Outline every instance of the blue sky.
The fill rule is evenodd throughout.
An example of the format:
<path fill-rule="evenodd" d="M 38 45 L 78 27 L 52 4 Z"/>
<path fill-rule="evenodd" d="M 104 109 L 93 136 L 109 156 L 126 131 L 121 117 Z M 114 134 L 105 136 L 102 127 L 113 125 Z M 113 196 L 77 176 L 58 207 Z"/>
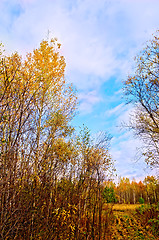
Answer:
<path fill-rule="evenodd" d="M 74 84 L 78 91 L 79 103 L 79 113 L 73 122 L 74 126 L 80 126 L 84 123 L 90 129 L 93 134 L 99 131 L 108 131 L 113 137 L 111 144 L 111 152 L 112 156 L 116 161 L 117 174 L 124 177 L 135 178 L 136 180 L 143 179 L 147 174 L 151 174 L 142 160 L 135 162 L 136 156 L 138 152 L 136 148 L 141 146 L 140 141 L 132 136 L 132 133 L 121 130 L 120 126 L 122 121 L 128 121 L 129 115 L 134 109 L 130 106 L 125 105 L 122 95 L 122 81 L 126 79 L 128 75 L 132 73 L 134 56 L 144 47 L 144 43 L 151 38 L 153 33 L 159 28 L 159 0 L 70 0 L 0 0 L 0 39 L 8 52 L 18 51 L 21 55 L 39 46 L 40 41 L 48 36 L 48 29 L 50 37 L 57 37 L 62 46 L 62 53 L 66 59 L 66 79 Z"/>

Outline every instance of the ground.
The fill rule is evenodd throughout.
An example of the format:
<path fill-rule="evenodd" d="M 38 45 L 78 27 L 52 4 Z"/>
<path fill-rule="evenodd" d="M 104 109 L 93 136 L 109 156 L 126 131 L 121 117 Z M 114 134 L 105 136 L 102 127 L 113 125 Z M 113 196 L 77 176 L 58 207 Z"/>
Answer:
<path fill-rule="evenodd" d="M 141 240 L 139 239 L 146 240 L 157 240 L 155 236 L 152 234 L 151 230 L 148 225 L 146 226 L 144 226 L 140 220 L 135 216 L 134 212 L 137 206 L 138 208 L 139 206 L 140 205 L 122 204 L 115 204 L 113 207 L 114 219 L 111 229 L 112 235 L 107 239 L 126 240 L 128 239 L 133 240 Z"/>

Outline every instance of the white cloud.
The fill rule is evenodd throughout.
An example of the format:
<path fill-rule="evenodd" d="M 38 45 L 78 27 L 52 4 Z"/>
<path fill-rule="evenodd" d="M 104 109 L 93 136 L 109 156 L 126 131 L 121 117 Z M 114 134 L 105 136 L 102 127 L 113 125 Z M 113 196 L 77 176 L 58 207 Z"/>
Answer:
<path fill-rule="evenodd" d="M 134 140 L 131 133 L 127 132 L 122 135 L 113 139 L 112 147 L 110 151 L 112 155 L 112 156 L 116 161 L 116 165 L 118 177 L 119 176 L 127 177 L 131 179 L 134 177 L 137 178 L 142 177 L 147 175 L 147 166 L 144 161 L 144 159 L 137 155 L 138 151 L 138 149 L 142 146 L 141 142 L 137 139 Z"/>
<path fill-rule="evenodd" d="M 71 1 L 57 0 L 52 1 L 50 0 L 14 0 L 12 4 L 8 1 L 2 0 L 3 3 L 13 6 L 15 4 L 21 4 L 22 10 L 20 15 L 14 18 L 8 33 L 8 38 L 4 37 L 3 39 L 8 42 L 10 49 L 19 50 L 22 52 L 28 51 L 37 46 L 40 41 L 47 36 L 47 30 L 51 31 L 51 36 L 56 36 L 62 44 L 62 50 L 67 62 L 67 70 L 70 75 L 72 71 L 76 71 L 81 74 L 88 75 L 94 75 L 100 77 L 100 81 L 104 82 L 114 75 L 118 73 L 118 79 L 121 79 L 130 67 L 130 60 L 135 54 L 136 49 L 141 46 L 141 42 L 144 42 L 146 37 L 150 36 L 153 29 L 158 27 L 159 22 L 158 17 L 158 10 L 159 3 L 156 1 L 127 1 L 123 0 L 110 2 L 103 0 L 98 1 L 84 0 Z M 4 25 L 4 28 L 8 26 L 7 19 Z M 5 11 L 1 16 L 8 16 Z M 153 6 L 155 2 L 156 7 Z"/>
<path fill-rule="evenodd" d="M 114 115 L 118 116 L 122 114 L 121 113 L 126 109 L 126 107 L 124 103 L 122 103 L 113 108 L 107 110 L 105 113 L 106 116 L 109 117 L 113 115 L 114 117 Z"/>
<path fill-rule="evenodd" d="M 112 122 L 111 126 L 113 126 L 111 129 L 114 137 L 113 137 L 110 151 L 112 156 L 116 161 L 117 174 L 120 176 L 127 177 L 131 179 L 134 177 L 138 180 L 142 180 L 148 173 L 147 166 L 145 162 L 144 163 L 144 159 L 141 155 L 142 143 L 139 139 L 133 137 L 133 132 L 131 131 L 127 128 L 123 126 L 123 122 L 128 125 L 130 115 L 132 115 L 135 109 L 131 106 L 120 104 L 113 108 L 107 112 L 107 116 L 109 116 Z"/>
<path fill-rule="evenodd" d="M 68 70 L 81 72 L 85 74 L 94 74 L 103 77 L 105 76 L 110 77 L 114 70 L 116 64 L 115 61 L 115 55 L 113 55 L 113 46 L 109 45 L 105 40 L 100 37 L 100 33 L 97 34 L 98 28 L 97 15 L 103 5 L 101 0 L 101 4 L 94 4 L 94 6 L 90 5 L 89 1 L 76 1 L 79 3 L 72 2 L 72 9 L 63 1 L 37 1 L 33 0 L 28 4 L 25 4 L 29 2 L 23 0 L 22 4 L 23 10 L 20 15 L 15 18 L 12 24 L 8 38 L 9 43 L 11 49 L 19 50 L 22 52 L 29 51 L 32 47 L 36 47 L 41 40 L 47 36 L 47 30 L 51 31 L 51 35 L 56 36 L 63 45 L 63 51 L 67 60 Z M 12 41 L 9 40 L 10 36 Z"/>
<path fill-rule="evenodd" d="M 98 103 L 102 100 L 101 98 L 96 91 L 91 91 L 87 93 L 82 92 L 84 93 L 80 93 L 78 97 L 80 105 L 79 103 L 79 110 L 81 114 L 87 114 L 92 112 L 93 108 L 94 105 Z"/>

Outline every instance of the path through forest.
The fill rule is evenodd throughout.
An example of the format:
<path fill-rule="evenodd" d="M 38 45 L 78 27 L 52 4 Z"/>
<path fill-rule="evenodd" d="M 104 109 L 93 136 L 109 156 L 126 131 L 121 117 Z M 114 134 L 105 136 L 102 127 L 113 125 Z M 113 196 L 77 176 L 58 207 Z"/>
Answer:
<path fill-rule="evenodd" d="M 146 240 L 157 240 L 155 236 L 150 232 L 149 226 L 143 226 L 141 222 L 136 218 L 133 210 L 121 208 L 122 209 L 114 210 L 116 209 L 113 210 L 114 216 L 114 221 L 111 227 L 111 233 L 112 231 L 111 239 L 122 240 L 128 240 L 126 239 L 133 240 L 141 240 L 139 239 Z"/>

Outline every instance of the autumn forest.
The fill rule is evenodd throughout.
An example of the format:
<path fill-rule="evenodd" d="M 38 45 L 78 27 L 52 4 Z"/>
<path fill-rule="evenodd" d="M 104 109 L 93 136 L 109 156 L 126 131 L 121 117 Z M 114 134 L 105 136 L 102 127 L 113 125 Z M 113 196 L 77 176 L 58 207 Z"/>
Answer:
<path fill-rule="evenodd" d="M 55 38 L 51 40 L 43 40 L 38 48 L 27 54 L 24 58 L 16 52 L 10 55 L 6 55 L 2 43 L 0 53 L 0 240 L 27 240 L 31 239 L 52 240 L 63 240 L 70 239 L 83 240 L 128 239 L 159 239 L 159 181 L 158 176 L 148 176 L 142 181 L 135 181 L 121 176 L 118 183 L 113 181 L 115 173 L 114 160 L 110 155 L 111 137 L 108 133 L 103 132 L 97 133 L 94 138 L 86 126 L 82 125 L 78 131 L 71 125 L 71 121 L 77 113 L 78 107 L 77 91 L 72 84 L 68 83 L 65 78 L 65 60 L 60 51 L 60 45 Z M 158 144 L 159 130 L 159 97 L 158 93 L 159 81 L 159 59 L 158 55 L 159 43 L 159 38 L 157 33 L 136 58 L 136 74 L 128 78 L 123 84 L 123 92 L 127 103 L 134 104 L 136 111 L 125 128 L 134 132 L 135 135 L 143 141 L 143 150 L 142 155 L 150 168 L 158 168 L 159 148 Z"/>

